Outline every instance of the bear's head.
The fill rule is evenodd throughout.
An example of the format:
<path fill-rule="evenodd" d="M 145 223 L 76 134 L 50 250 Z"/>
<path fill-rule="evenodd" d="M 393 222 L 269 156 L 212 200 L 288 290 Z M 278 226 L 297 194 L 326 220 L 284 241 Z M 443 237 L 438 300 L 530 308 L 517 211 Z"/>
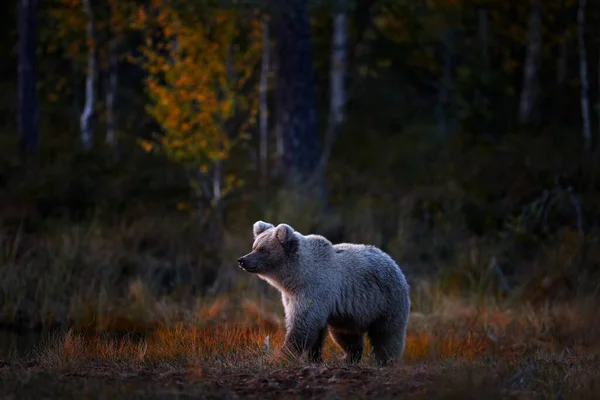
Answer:
<path fill-rule="evenodd" d="M 253 226 L 253 230 L 254 242 L 250 253 L 238 259 L 238 266 L 248 272 L 266 276 L 271 275 L 278 269 L 285 266 L 294 256 L 298 252 L 299 236 L 294 233 L 294 229 L 290 226 L 286 224 L 280 224 L 276 227 L 272 224 L 261 221 L 257 221 Z"/>

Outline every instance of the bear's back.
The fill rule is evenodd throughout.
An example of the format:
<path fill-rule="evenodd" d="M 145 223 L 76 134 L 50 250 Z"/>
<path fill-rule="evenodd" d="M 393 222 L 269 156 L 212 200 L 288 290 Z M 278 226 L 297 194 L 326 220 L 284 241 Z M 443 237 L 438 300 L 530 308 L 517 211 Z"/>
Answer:
<path fill-rule="evenodd" d="M 302 237 L 306 240 L 304 240 L 304 244 L 306 247 L 303 256 L 306 257 L 308 256 L 308 259 L 305 258 L 306 261 L 311 262 L 325 262 L 330 259 L 334 253 L 333 244 L 329 240 L 324 237 L 320 235 L 311 234 Z"/>
<path fill-rule="evenodd" d="M 346 243 L 334 244 L 334 262 L 335 274 L 339 279 L 338 296 L 336 300 L 330 322 L 335 328 L 348 331 L 353 323 L 355 331 L 364 329 L 376 319 L 393 312 L 399 308 L 405 303 L 408 292 L 408 286 L 404 275 L 394 260 L 387 254 L 377 247 L 369 245 Z"/>
<path fill-rule="evenodd" d="M 406 281 L 403 273 L 395 261 L 386 253 L 375 246 L 369 245 L 346 243 L 342 243 L 333 246 L 336 272 L 342 276 L 347 277 L 351 284 L 357 285 L 374 285 L 380 289 L 387 292 L 390 286 L 397 289 L 398 284 L 404 285 Z"/>

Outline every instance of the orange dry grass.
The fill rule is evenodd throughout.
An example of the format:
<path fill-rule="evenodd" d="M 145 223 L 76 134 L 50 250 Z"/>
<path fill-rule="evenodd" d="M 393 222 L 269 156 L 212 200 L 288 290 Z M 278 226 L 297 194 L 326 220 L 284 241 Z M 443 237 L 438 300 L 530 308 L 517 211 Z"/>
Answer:
<path fill-rule="evenodd" d="M 269 335 L 272 342 L 280 342 L 280 336 L 259 327 L 248 327 L 237 325 L 214 327 L 200 327 L 184 324 L 171 328 L 165 328 L 156 330 L 143 339 L 138 339 L 130 337 L 112 338 L 107 338 L 100 335 L 80 335 L 70 332 L 62 339 L 48 347 L 47 356 L 51 354 L 56 357 L 49 357 L 55 361 L 64 360 L 70 361 L 91 359 L 104 360 L 151 361 L 169 360 L 208 359 L 229 358 L 233 356 L 242 356 L 258 355 L 265 337 Z"/>
<path fill-rule="evenodd" d="M 284 329 L 272 330 L 269 324 L 250 326 L 238 324 L 226 324 L 210 327 L 201 327 L 189 324 L 181 324 L 175 327 L 157 329 L 142 339 L 131 337 L 109 338 L 101 334 L 89 335 L 76 334 L 70 331 L 63 337 L 48 346 L 43 354 L 42 360 L 47 364 L 58 366 L 75 362 L 88 360 L 141 362 L 174 361 L 200 362 L 207 361 L 234 362 L 278 360 L 269 358 L 283 343 Z M 324 348 L 324 359 L 333 359 L 341 357 L 342 353 L 329 341 Z M 268 349 L 264 341 L 268 337 Z"/>
<path fill-rule="evenodd" d="M 480 307 L 445 299 L 436 312 L 426 315 L 414 312 L 411 317 L 404 358 L 407 363 L 448 360 L 474 361 L 492 358 L 513 362 L 526 355 L 559 353 L 565 351 L 583 354 L 598 353 L 600 330 L 596 325 L 600 312 L 590 303 L 563 305 L 536 311 L 527 308 L 515 309 L 492 307 Z M 279 349 L 283 341 L 284 329 L 275 315 L 263 312 L 257 304 L 246 301 L 239 307 L 224 299 L 218 299 L 214 303 L 201 306 L 198 314 L 206 316 L 211 315 L 213 319 L 160 327 L 140 339 L 131 337 L 107 338 L 102 335 L 79 335 L 71 332 L 48 347 L 44 353 L 45 362 L 56 366 L 76 361 L 91 360 L 120 360 L 132 362 L 185 361 L 193 363 L 210 361 L 233 362 L 269 362 L 269 353 Z M 338 360 L 343 353 L 328 338 L 324 350 L 324 359 L 331 361 Z M 224 315 L 237 315 L 236 320 L 218 318 Z M 267 336 L 269 340 L 268 350 L 264 344 Z M 365 360 L 370 359 L 368 350 Z M 365 344 L 369 348 L 368 337 Z"/>
<path fill-rule="evenodd" d="M 599 350 L 600 327 L 596 322 L 600 317 L 600 311 L 593 300 L 581 300 L 577 302 L 560 304 L 539 309 L 533 309 L 527 306 L 520 306 L 515 308 L 485 307 L 445 298 L 441 301 L 437 311 L 427 316 L 413 312 L 407 340 L 406 360 L 424 360 L 454 358 L 462 360 L 474 360 L 485 357 L 514 361 L 524 356 L 542 353 L 555 354 L 566 352 L 570 354 L 597 354 Z"/>
<path fill-rule="evenodd" d="M 484 338 L 478 337 L 470 333 L 465 336 L 460 335 L 456 332 L 449 332 L 444 336 L 426 331 L 421 332 L 415 332 L 407 334 L 406 345 L 406 349 L 404 357 L 405 361 L 436 360 L 441 360 L 451 358 L 470 361 L 486 354 L 489 350 L 488 343 Z"/>

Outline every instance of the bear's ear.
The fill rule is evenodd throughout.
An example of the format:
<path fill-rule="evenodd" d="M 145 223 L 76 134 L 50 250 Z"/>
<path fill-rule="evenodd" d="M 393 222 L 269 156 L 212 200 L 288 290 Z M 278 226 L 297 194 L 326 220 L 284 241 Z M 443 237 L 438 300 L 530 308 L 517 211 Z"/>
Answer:
<path fill-rule="evenodd" d="M 263 221 L 258 221 L 254 223 L 253 227 L 253 231 L 254 239 L 259 235 L 265 231 L 271 228 L 274 228 L 274 225 L 267 223 Z"/>
<path fill-rule="evenodd" d="M 294 234 L 294 229 L 290 226 L 286 224 L 279 224 L 276 229 L 276 236 L 277 238 L 283 246 L 286 252 L 291 253 L 295 252 L 297 248 L 298 244 L 298 238 Z"/>

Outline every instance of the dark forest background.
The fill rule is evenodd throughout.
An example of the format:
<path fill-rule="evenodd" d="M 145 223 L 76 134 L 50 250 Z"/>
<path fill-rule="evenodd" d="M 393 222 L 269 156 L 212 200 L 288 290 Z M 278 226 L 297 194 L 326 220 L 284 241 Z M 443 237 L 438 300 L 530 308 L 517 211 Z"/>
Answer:
<path fill-rule="evenodd" d="M 598 139 L 600 128 L 600 8 L 595 1 L 391 0 L 246 2 L 138 0 L 6 0 L 0 24 L 0 318 L 7 325 L 34 326 L 70 323 L 101 324 L 102 316 L 131 309 L 132 297 L 186 306 L 197 298 L 221 293 L 274 295 L 264 282 L 246 278 L 234 261 L 250 250 L 253 221 L 287 222 L 303 234 L 321 233 L 334 242 L 349 241 L 379 245 L 402 265 L 412 283 L 425 278 L 438 290 L 467 296 L 503 298 L 540 304 L 599 292 L 600 174 Z"/>

